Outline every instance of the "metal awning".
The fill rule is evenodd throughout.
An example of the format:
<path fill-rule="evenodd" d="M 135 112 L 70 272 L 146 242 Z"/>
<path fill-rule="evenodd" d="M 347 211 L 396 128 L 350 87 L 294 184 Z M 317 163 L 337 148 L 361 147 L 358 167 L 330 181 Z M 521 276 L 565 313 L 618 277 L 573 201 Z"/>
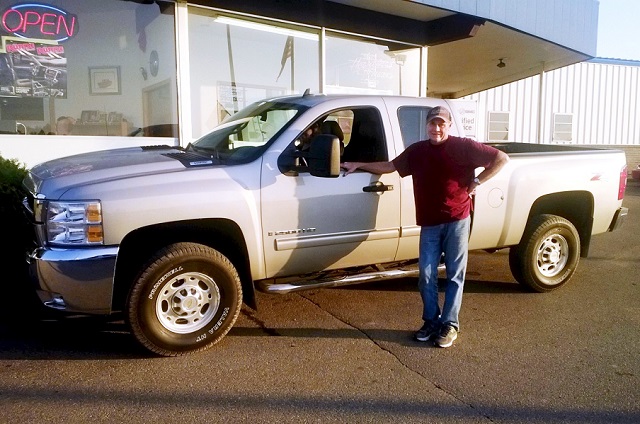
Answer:
<path fill-rule="evenodd" d="M 390 49 L 394 50 L 393 41 L 428 47 L 427 78 L 427 95 L 436 97 L 457 98 L 592 58 L 592 56 L 487 19 L 423 4 L 417 1 L 397 0 L 208 0 L 192 0 L 195 2 L 292 22 L 297 22 L 390 40 Z M 501 59 L 504 66 L 498 66 Z"/>
<path fill-rule="evenodd" d="M 411 40 L 428 47 L 427 92 L 428 96 L 457 98 L 535 75 L 593 58 L 588 55 L 492 21 L 410 1 L 331 0 L 340 5 L 364 9 L 409 20 L 406 24 L 413 23 L 413 34 L 423 34 L 423 40 Z"/>
<path fill-rule="evenodd" d="M 457 98 L 535 75 L 589 59 L 591 56 L 568 49 L 558 45 L 491 22 L 486 22 L 477 32 L 474 37 L 429 47 L 428 54 L 427 90 L 429 96 Z"/>

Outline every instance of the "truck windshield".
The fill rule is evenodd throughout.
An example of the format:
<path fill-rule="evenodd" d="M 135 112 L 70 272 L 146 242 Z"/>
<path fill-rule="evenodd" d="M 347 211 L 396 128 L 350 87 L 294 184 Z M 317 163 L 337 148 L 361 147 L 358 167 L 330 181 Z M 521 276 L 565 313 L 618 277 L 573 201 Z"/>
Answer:
<path fill-rule="evenodd" d="M 226 119 L 210 133 L 206 135 L 189 145 L 189 149 L 216 159 L 223 163 L 245 163 L 256 159 L 273 140 L 302 112 L 308 108 L 298 104 L 268 101 L 255 103 Z"/>

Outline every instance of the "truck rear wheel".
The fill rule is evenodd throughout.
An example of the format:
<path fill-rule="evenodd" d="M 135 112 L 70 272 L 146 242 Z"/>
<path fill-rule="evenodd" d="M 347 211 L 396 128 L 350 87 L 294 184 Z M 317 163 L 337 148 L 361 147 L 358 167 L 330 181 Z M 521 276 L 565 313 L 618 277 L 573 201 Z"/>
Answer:
<path fill-rule="evenodd" d="M 231 262 L 219 252 L 207 246 L 193 243 L 177 243 L 160 250 L 144 267 L 139 277 L 133 286 L 127 304 L 127 319 L 133 335 L 144 347 L 157 354 L 164 356 L 179 356 L 207 349 L 222 339 L 235 323 L 241 308 L 242 290 L 239 276 Z"/>
<path fill-rule="evenodd" d="M 579 261 L 580 249 L 580 243 L 579 234 L 571 222 L 564 218 L 554 215 L 541 215 L 533 218 L 526 228 L 520 244 L 510 249 L 509 262 L 512 274 L 518 282 L 538 292 L 548 292 L 559 288 L 568 282 L 576 270 Z"/>

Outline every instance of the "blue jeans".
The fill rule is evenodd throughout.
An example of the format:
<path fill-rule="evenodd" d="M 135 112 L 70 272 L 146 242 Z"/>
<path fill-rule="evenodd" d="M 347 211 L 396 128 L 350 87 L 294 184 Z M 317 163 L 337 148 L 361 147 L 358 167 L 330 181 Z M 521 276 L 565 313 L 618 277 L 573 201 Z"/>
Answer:
<path fill-rule="evenodd" d="M 436 325 L 449 324 L 459 330 L 459 321 L 458 317 L 461 306 L 468 255 L 468 243 L 470 227 L 470 217 L 462 220 L 434 226 L 421 227 L 419 253 L 419 288 L 423 303 L 423 320 Z M 443 252 L 446 269 L 446 283 L 444 304 L 441 311 L 438 300 L 438 265 Z"/>

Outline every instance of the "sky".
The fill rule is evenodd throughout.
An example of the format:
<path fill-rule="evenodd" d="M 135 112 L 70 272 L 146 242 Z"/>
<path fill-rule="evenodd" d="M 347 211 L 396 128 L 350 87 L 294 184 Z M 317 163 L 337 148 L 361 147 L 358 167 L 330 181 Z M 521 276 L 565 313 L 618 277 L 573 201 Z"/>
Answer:
<path fill-rule="evenodd" d="M 640 0 L 599 0 L 600 4 L 599 9 L 598 27 L 597 48 L 597 56 L 603 58 L 623 59 L 640 61 L 640 27 L 638 20 L 640 17 Z"/>

